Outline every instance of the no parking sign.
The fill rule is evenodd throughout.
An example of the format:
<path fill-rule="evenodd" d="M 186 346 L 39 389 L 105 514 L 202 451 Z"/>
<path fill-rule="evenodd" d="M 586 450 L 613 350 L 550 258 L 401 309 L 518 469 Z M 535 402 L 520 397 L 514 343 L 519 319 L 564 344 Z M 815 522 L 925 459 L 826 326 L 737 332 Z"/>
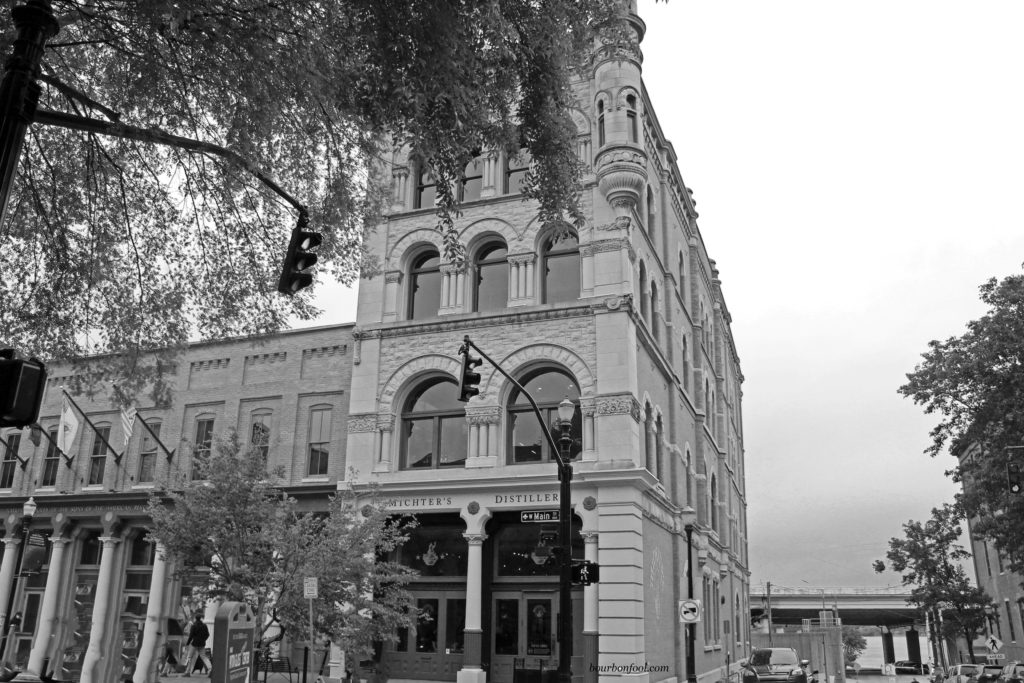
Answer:
<path fill-rule="evenodd" d="M 683 623 L 690 624 L 701 622 L 701 601 L 694 599 L 687 599 L 685 600 L 680 600 L 678 604 L 679 621 Z"/>

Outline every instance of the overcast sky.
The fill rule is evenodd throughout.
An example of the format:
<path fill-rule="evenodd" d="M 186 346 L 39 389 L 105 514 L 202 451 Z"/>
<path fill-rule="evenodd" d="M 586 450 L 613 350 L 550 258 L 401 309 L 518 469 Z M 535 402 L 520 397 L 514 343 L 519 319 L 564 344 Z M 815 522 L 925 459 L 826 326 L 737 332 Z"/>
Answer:
<path fill-rule="evenodd" d="M 667 3 L 640 2 L 640 12 L 646 23 L 644 78 L 658 118 L 679 157 L 680 172 L 696 198 L 700 232 L 719 268 L 742 365 L 752 583 L 785 586 L 861 586 L 899 583 L 896 574 L 875 575 L 870 566 L 907 519 L 926 520 L 932 507 L 951 500 L 956 488 L 943 474 L 953 459 L 924 456 L 933 419 L 895 392 L 931 340 L 961 334 L 967 321 L 983 313 L 976 288 L 987 278 L 1019 272 L 1024 261 L 1024 89 L 1022 85 L 1024 4 L 1018 1 L 862 0 L 858 2 L 671 0 Z M 339 287 L 326 287 L 320 324 L 354 321 L 355 297 Z"/>

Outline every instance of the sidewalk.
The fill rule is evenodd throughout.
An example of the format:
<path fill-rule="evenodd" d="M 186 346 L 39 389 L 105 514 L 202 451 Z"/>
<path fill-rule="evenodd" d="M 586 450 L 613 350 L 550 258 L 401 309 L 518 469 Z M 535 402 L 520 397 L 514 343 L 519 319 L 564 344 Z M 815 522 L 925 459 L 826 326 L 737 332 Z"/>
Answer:
<path fill-rule="evenodd" d="M 194 674 L 190 677 L 186 677 L 182 674 L 170 674 L 172 675 L 162 676 L 158 679 L 160 683 L 210 683 L 210 677 L 202 674 Z M 302 683 L 302 671 L 298 673 L 292 673 L 290 681 L 287 673 L 268 673 L 266 679 L 267 683 Z M 316 672 L 309 672 L 307 679 L 307 683 L 315 683 L 317 676 Z M 261 671 L 257 676 L 259 683 L 263 683 L 264 679 L 264 675 Z"/>

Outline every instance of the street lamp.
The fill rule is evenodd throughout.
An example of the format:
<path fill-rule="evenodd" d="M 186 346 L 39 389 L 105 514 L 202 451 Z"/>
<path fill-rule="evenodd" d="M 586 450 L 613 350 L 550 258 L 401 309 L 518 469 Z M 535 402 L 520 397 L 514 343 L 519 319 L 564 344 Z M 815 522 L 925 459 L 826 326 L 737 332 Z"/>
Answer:
<path fill-rule="evenodd" d="M 559 659 L 558 678 L 561 683 L 571 683 L 572 631 L 571 576 L 572 568 L 571 545 L 571 495 L 570 484 L 573 473 L 570 461 L 572 440 L 571 429 L 576 407 L 566 396 L 559 404 L 557 410 L 561 435 L 559 440 L 560 454 L 558 469 L 560 484 L 559 500 L 560 504 L 559 517 L 560 562 L 559 599 Z"/>
<path fill-rule="evenodd" d="M 16 594 L 18 579 L 21 573 L 24 554 L 29 538 L 29 532 L 33 518 L 37 510 L 37 505 L 31 496 L 23 505 L 23 515 L 21 519 L 21 542 L 19 546 L 15 569 L 5 614 L 3 639 L 0 643 L 0 659 L 4 659 L 8 642 L 9 633 L 14 624 L 13 610 Z"/>

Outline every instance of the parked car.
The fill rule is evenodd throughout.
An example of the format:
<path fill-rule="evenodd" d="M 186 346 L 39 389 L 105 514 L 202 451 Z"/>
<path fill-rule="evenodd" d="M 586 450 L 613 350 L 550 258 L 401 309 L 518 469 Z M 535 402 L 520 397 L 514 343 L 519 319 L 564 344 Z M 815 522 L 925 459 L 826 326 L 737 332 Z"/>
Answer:
<path fill-rule="evenodd" d="M 999 678 L 1005 666 L 1001 665 L 987 664 L 982 667 L 976 677 L 976 683 L 995 683 Z"/>
<path fill-rule="evenodd" d="M 908 660 L 894 662 L 895 672 L 898 676 L 900 674 L 919 675 L 926 675 L 929 673 L 929 669 L 928 665 Z"/>
<path fill-rule="evenodd" d="M 974 683 L 978 674 L 982 669 L 982 665 L 978 664 L 958 664 L 950 667 L 944 680 L 947 683 Z"/>
<path fill-rule="evenodd" d="M 809 660 L 800 660 L 795 650 L 791 648 L 759 648 L 753 650 L 749 659 L 740 661 L 743 671 L 743 683 L 808 683 L 808 674 L 805 667 L 809 664 Z"/>
<path fill-rule="evenodd" d="M 1003 667 L 998 678 L 999 683 L 1024 683 L 1024 665 L 1016 661 L 1012 661 Z"/>

